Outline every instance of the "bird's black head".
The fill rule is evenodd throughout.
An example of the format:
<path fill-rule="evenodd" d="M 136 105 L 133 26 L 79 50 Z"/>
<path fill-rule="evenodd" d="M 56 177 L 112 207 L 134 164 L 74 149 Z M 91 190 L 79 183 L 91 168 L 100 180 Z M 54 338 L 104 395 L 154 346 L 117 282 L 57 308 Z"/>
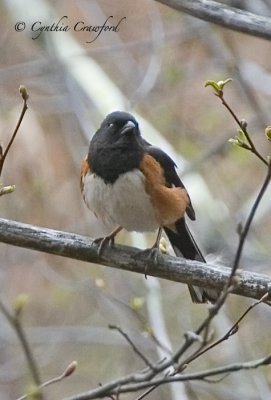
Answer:
<path fill-rule="evenodd" d="M 105 140 L 110 143 L 114 143 L 121 142 L 119 143 L 130 141 L 129 137 L 135 136 L 139 136 L 140 134 L 138 127 L 138 124 L 136 120 L 130 113 L 118 111 L 116 111 L 109 114 L 103 121 L 96 135 L 100 137 L 101 140 Z"/>
<path fill-rule="evenodd" d="M 141 141 L 141 137 L 137 121 L 130 113 L 118 111 L 116 111 L 109 114 L 103 121 L 100 127 L 91 140 L 89 149 L 88 160 L 93 172 L 104 178 L 104 180 L 110 183 L 114 182 L 120 174 L 127 172 L 138 167 L 143 154 L 143 150 Z"/>

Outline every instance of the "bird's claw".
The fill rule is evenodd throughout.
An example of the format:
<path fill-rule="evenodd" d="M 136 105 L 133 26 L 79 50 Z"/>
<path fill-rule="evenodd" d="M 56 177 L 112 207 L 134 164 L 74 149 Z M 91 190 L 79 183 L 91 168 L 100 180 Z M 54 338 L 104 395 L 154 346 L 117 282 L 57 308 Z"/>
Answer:
<path fill-rule="evenodd" d="M 93 240 L 93 243 L 98 246 L 98 248 L 97 253 L 99 257 L 100 257 L 103 251 L 105 246 L 108 245 L 110 247 L 112 247 L 114 244 L 114 236 L 113 238 L 110 234 L 109 236 L 101 237 L 102 238 L 97 238 Z"/>
<path fill-rule="evenodd" d="M 158 259 L 160 255 L 161 254 L 159 249 L 156 246 L 149 249 L 144 250 L 141 252 L 141 256 L 142 255 L 146 254 L 147 261 L 145 265 L 144 271 L 144 275 L 147 280 L 147 273 L 149 268 L 149 264 L 150 262 L 155 265 L 157 264 Z"/>

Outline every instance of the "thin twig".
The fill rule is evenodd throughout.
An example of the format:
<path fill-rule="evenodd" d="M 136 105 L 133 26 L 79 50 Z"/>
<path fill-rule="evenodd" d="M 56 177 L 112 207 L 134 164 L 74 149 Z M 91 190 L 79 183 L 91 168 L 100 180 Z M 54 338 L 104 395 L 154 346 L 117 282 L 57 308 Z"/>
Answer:
<path fill-rule="evenodd" d="M 250 151 L 254 154 L 267 166 L 269 165 L 266 159 L 259 153 L 250 136 L 244 123 L 238 118 L 236 114 L 227 102 L 224 97 L 224 95 L 223 90 L 222 90 L 215 94 L 219 97 L 222 103 L 225 107 L 230 113 L 244 134 L 250 146 L 245 148 Z"/>
<path fill-rule="evenodd" d="M 65 399 L 66 400 L 86 400 L 102 398 L 106 396 L 118 393 L 127 393 L 134 392 L 145 389 L 175 382 L 182 382 L 196 380 L 204 380 L 211 377 L 236 372 L 242 370 L 255 369 L 261 366 L 270 365 L 271 363 L 271 354 L 263 358 L 256 360 L 245 362 L 229 364 L 224 366 L 189 374 L 181 374 L 174 376 L 168 376 L 155 379 L 151 381 L 146 378 L 148 378 L 147 373 L 145 377 L 140 374 L 132 374 L 115 381 L 109 383 L 97 388 L 84 393 L 78 394 Z"/>
<path fill-rule="evenodd" d="M 266 293 L 261 299 L 254 303 L 250 305 L 234 324 L 222 337 L 203 349 L 198 351 L 189 357 L 185 360 L 184 360 L 180 366 L 178 366 L 178 371 L 182 370 L 183 366 L 189 364 L 196 359 L 202 355 L 215 347 L 224 341 L 227 340 L 238 331 L 240 323 L 251 310 L 260 304 L 266 301 L 270 295 L 269 293 Z"/>
<path fill-rule="evenodd" d="M 23 100 L 23 107 L 18 121 L 14 131 L 6 148 L 0 158 L 0 176 L 1 176 L 5 160 L 8 153 L 13 143 L 20 126 L 23 119 L 26 111 L 27 111 L 28 107 L 27 103 L 28 97 L 27 91 L 26 91 L 25 87 L 21 86 L 20 88 L 20 92 L 22 96 Z"/>
<path fill-rule="evenodd" d="M 250 212 L 245 225 L 241 232 L 239 239 L 239 243 L 238 247 L 233 264 L 232 270 L 226 288 L 227 290 L 233 283 L 233 279 L 239 266 L 239 264 L 246 239 L 252 222 L 259 205 L 264 194 L 270 182 L 271 176 L 271 159 L 268 165 L 268 167 L 266 176 L 259 192 Z"/>
<path fill-rule="evenodd" d="M 155 367 L 153 363 L 141 352 L 131 339 L 127 333 L 122 330 L 119 326 L 111 325 L 109 325 L 109 329 L 113 330 L 117 330 L 125 339 L 131 346 L 133 350 L 144 362 L 149 368 L 155 371 Z"/>
<path fill-rule="evenodd" d="M 36 362 L 25 334 L 21 322 L 20 318 L 20 314 L 15 312 L 14 315 L 10 312 L 8 310 L 2 301 L 0 299 L 0 309 L 3 314 L 13 328 L 19 340 L 26 358 L 28 367 L 36 387 L 38 388 L 41 384 L 40 376 L 38 367 Z M 41 391 L 38 398 L 43 399 Z"/>
<path fill-rule="evenodd" d="M 62 374 L 45 382 L 38 387 L 38 389 L 42 389 L 48 386 L 59 382 L 68 377 L 72 375 L 75 370 L 77 366 L 77 362 L 76 361 L 72 361 L 74 362 L 71 362 Z M 28 397 L 32 395 L 30 393 L 26 394 L 17 399 L 18 400 L 24 400 L 28 398 Z"/>
<path fill-rule="evenodd" d="M 253 205 L 244 228 L 241 234 L 239 239 L 239 243 L 231 272 L 228 281 L 220 295 L 217 301 L 214 305 L 210 307 L 209 314 L 205 320 L 201 324 L 195 332 L 196 335 L 200 335 L 204 329 L 208 328 L 210 324 L 213 319 L 217 314 L 225 302 L 228 295 L 233 290 L 234 284 L 238 284 L 238 280 L 234 283 L 234 279 L 240 260 L 245 241 L 251 225 L 253 219 L 257 209 L 264 194 L 270 181 L 271 175 L 271 162 L 268 167 L 268 171 L 265 179 L 257 197 Z M 187 338 L 186 341 L 174 355 L 173 359 L 176 363 L 184 353 L 194 342 L 193 338 Z M 260 302 L 267 301 L 267 297 L 266 292 L 259 301 Z M 182 362 L 180 368 L 186 364 Z M 206 351 L 202 350 L 202 355 Z M 255 305 L 259 304 L 257 302 Z M 197 352 L 195 358 L 197 357 Z"/>
<path fill-rule="evenodd" d="M 154 390 L 158 387 L 157 386 L 156 384 L 155 386 L 153 386 L 148 389 L 143 393 L 134 400 L 142 400 L 144 398 Z"/>

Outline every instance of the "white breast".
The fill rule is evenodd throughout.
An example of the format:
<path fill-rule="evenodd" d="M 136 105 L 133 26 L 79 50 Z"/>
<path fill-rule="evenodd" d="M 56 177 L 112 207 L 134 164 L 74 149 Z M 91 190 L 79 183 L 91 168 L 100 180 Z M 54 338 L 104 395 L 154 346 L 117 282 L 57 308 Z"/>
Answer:
<path fill-rule="evenodd" d="M 84 179 L 84 188 L 83 193 L 85 201 L 88 207 L 95 213 L 98 218 L 102 219 L 104 223 L 112 227 L 121 226 L 129 231 L 136 231 L 140 232 L 149 231 L 153 231 L 159 227 L 149 196 L 146 193 L 144 183 L 145 179 L 143 174 L 139 171 L 134 170 L 123 174 L 119 177 L 115 183 L 111 184 L 106 183 L 98 176 L 94 174 L 87 174 Z"/>

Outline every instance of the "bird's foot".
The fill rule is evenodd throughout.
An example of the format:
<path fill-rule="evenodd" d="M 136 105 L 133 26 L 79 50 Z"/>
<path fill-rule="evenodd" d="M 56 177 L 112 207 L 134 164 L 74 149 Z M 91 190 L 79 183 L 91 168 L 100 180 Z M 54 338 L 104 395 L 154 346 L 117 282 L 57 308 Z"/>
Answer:
<path fill-rule="evenodd" d="M 159 256 L 161 255 L 159 248 L 156 246 L 154 246 L 150 248 L 142 251 L 140 256 L 145 255 L 146 257 L 146 262 L 144 272 L 145 278 L 147 279 L 148 272 L 150 265 L 151 264 L 155 266 L 157 264 Z"/>
<path fill-rule="evenodd" d="M 118 227 L 108 235 L 104 237 L 94 239 L 93 242 L 96 245 L 98 245 L 98 248 L 97 253 L 100 258 L 101 255 L 103 250 L 106 245 L 110 247 L 111 247 L 114 245 L 114 241 L 115 237 L 122 229 L 120 226 Z"/>
<path fill-rule="evenodd" d="M 113 237 L 110 235 L 107 236 L 98 238 L 97 238 L 93 240 L 93 243 L 98 246 L 98 248 L 97 253 L 99 257 L 100 257 L 106 245 L 107 246 L 112 247 L 114 244 L 114 237 Z"/>

